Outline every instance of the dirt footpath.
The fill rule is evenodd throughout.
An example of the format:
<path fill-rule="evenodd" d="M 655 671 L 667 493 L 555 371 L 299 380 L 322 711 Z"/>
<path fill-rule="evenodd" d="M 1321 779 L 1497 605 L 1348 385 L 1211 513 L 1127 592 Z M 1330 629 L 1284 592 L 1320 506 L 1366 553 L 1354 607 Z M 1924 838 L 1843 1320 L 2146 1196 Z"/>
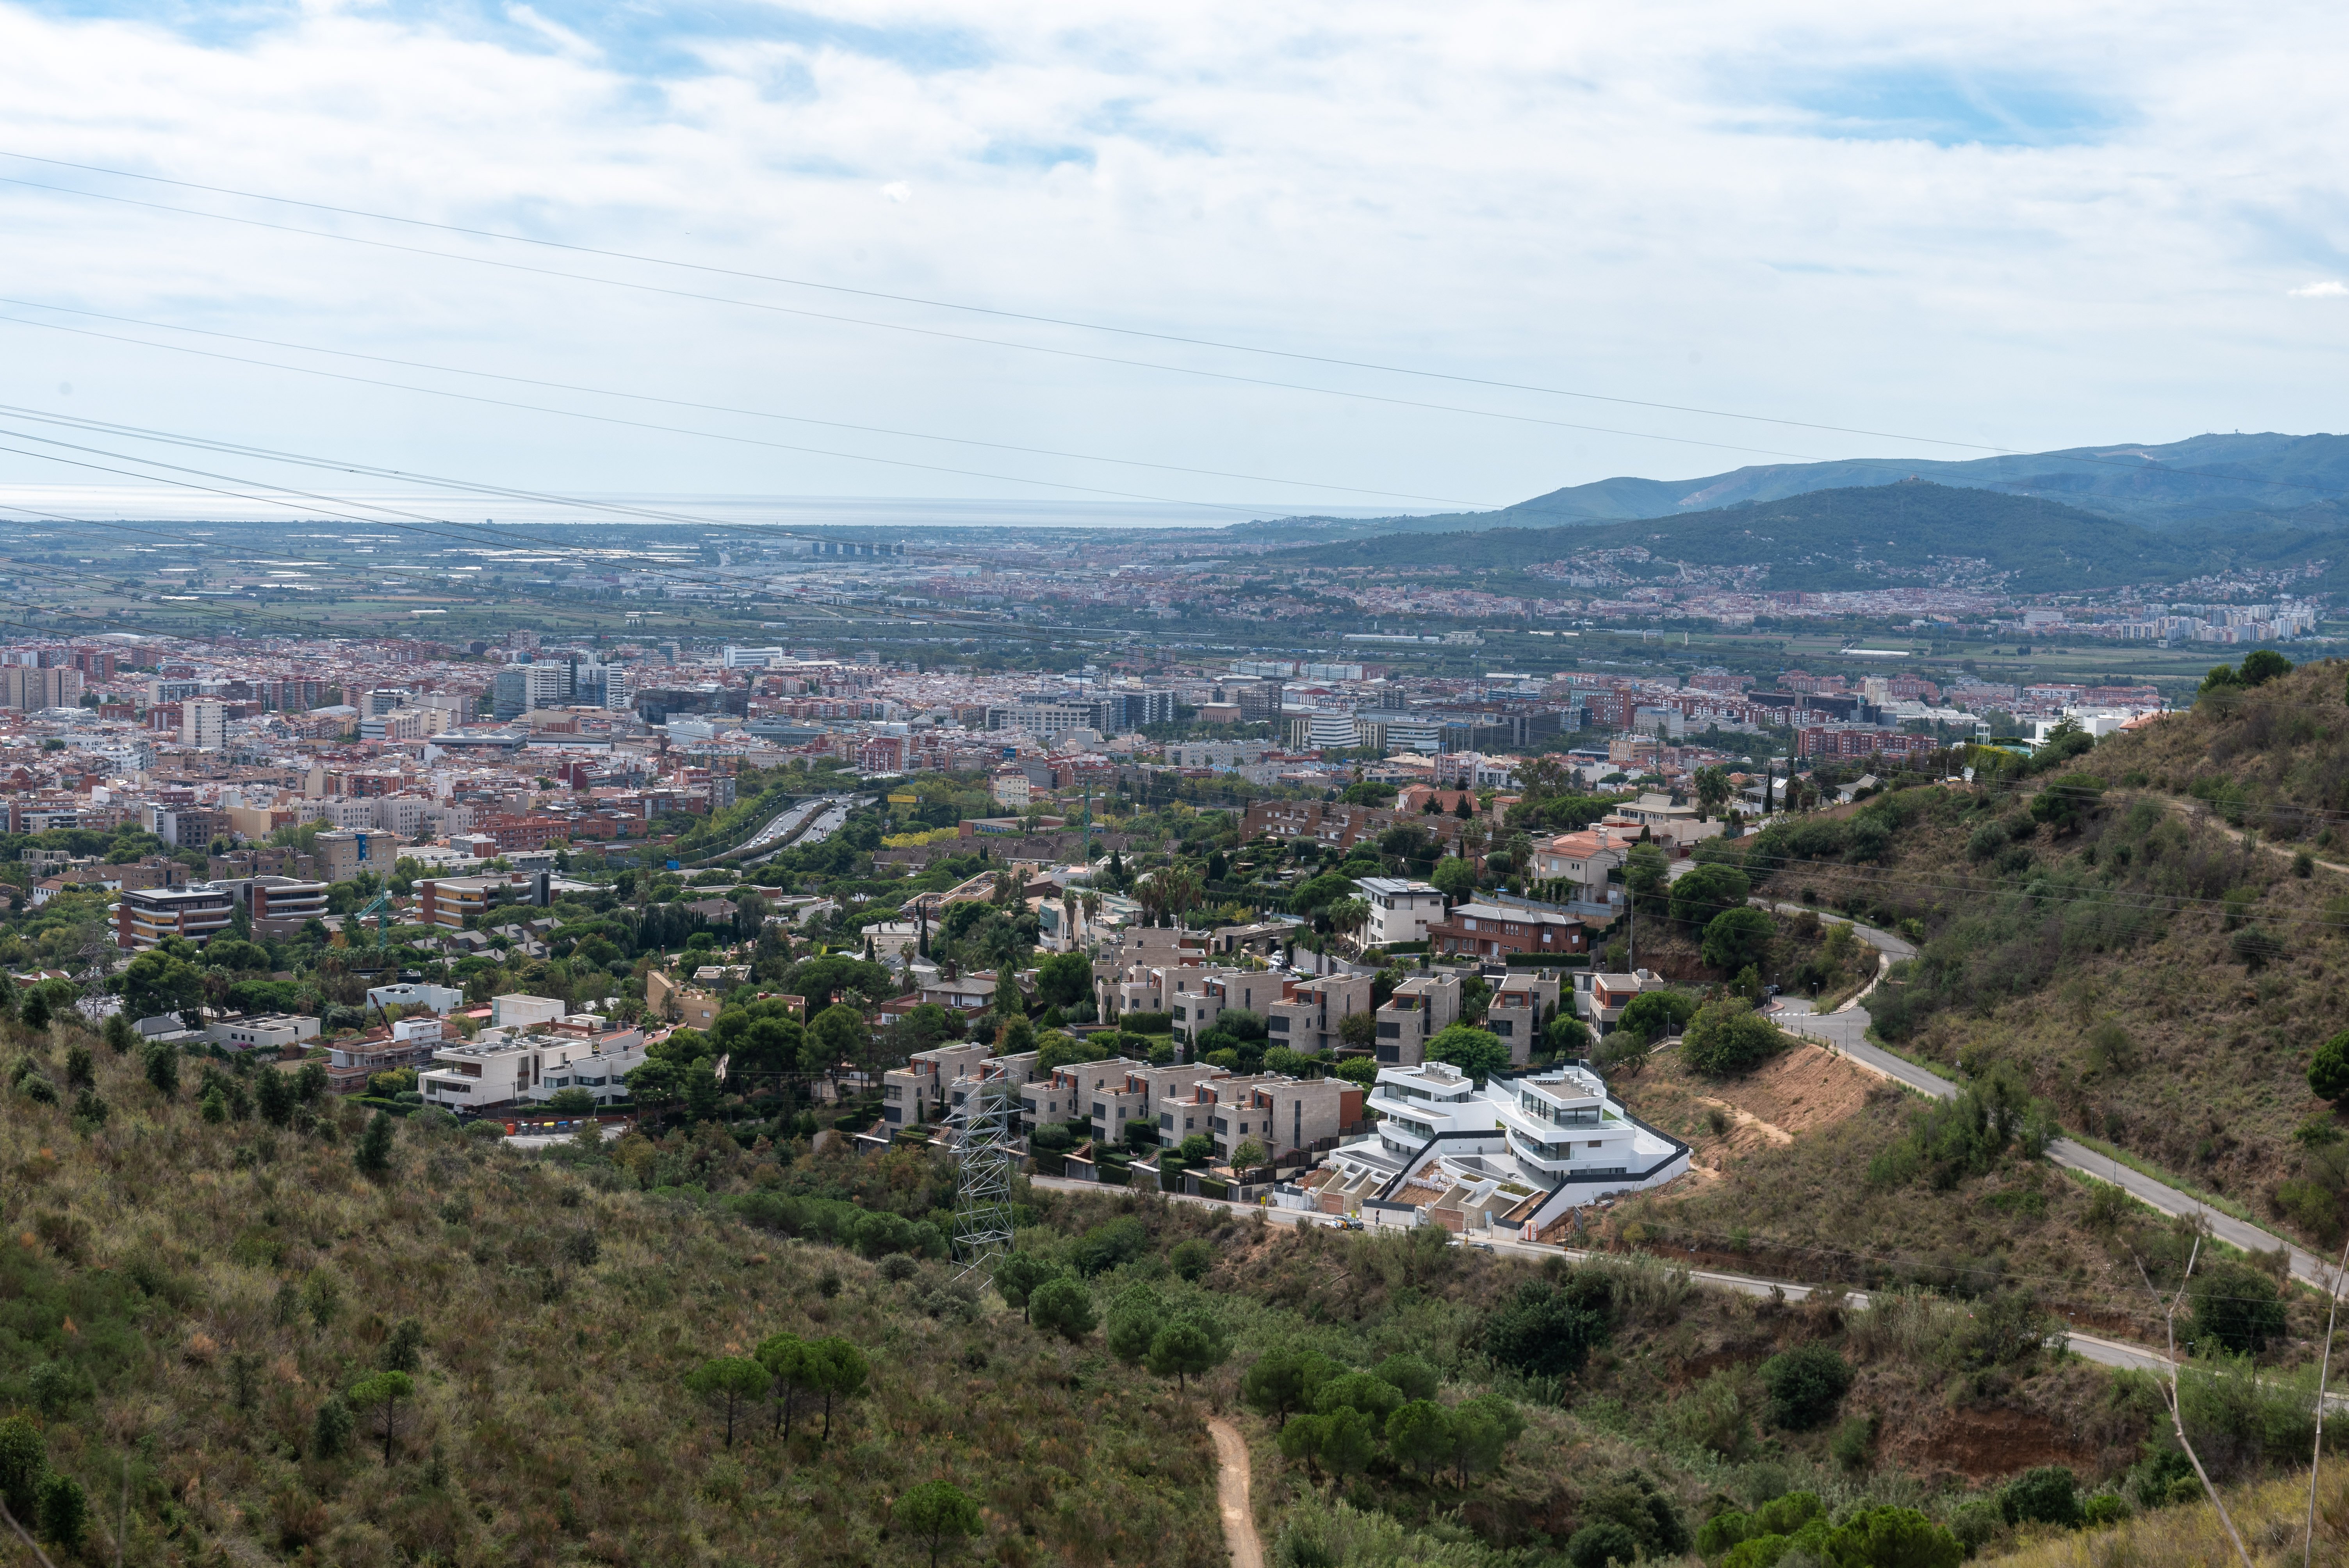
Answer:
<path fill-rule="evenodd" d="M 1250 1504 L 1251 1466 L 1247 1442 L 1227 1420 L 1210 1417 L 1208 1423 L 1219 1460 L 1218 1498 L 1223 1527 L 1233 1568 L 1264 1568 L 1264 1558 Z"/>

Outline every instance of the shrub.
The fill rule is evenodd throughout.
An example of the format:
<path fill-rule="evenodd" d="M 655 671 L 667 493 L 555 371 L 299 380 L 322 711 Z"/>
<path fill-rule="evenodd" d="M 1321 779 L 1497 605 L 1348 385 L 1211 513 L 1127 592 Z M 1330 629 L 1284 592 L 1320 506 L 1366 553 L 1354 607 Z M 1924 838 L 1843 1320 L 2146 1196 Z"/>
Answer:
<path fill-rule="evenodd" d="M 338 1397 L 329 1398 L 320 1406 L 314 1419 L 311 1448 L 313 1458 L 325 1460 L 340 1458 L 347 1451 L 356 1426 L 356 1418 L 348 1405 Z"/>
<path fill-rule="evenodd" d="M 2000 1510 L 2006 1524 L 2044 1523 L 2071 1528 L 2082 1522 L 2082 1510 L 2077 1492 L 2077 1478 L 2067 1466 L 2044 1466 L 2035 1468 L 2009 1482 L 2000 1494 Z"/>
<path fill-rule="evenodd" d="M 1047 1281 L 1031 1294 L 1029 1300 L 1029 1317 L 1038 1327 L 1057 1334 L 1072 1344 L 1090 1336 L 1098 1321 L 1090 1294 L 1080 1282 L 1064 1276 Z"/>
<path fill-rule="evenodd" d="M 2030 813 L 2033 821 L 2050 825 L 2059 833 L 2069 832 L 2099 804 L 2105 785 L 2102 779 L 2092 774 L 2075 772 L 2063 775 L 2044 784 L 2031 801 Z"/>
<path fill-rule="evenodd" d="M 1639 1540 L 1627 1527 L 1609 1521 L 1583 1526 L 1568 1540 L 1567 1557 L 1575 1568 L 1609 1568 L 1609 1564 L 1635 1563 L 1640 1557 Z"/>
<path fill-rule="evenodd" d="M 1488 1313 L 1478 1331 L 1483 1348 L 1493 1359 L 1528 1377 L 1568 1377 L 1579 1373 L 1591 1349 L 1606 1339 L 1611 1326 L 1611 1294 L 1605 1278 L 1588 1270 L 1570 1274 L 1561 1286 L 1539 1279 L 1521 1284 L 1515 1300 Z"/>
<path fill-rule="evenodd" d="M 1854 1377 L 1853 1370 L 1834 1347 L 1813 1342 L 1774 1356 L 1763 1364 L 1760 1374 L 1771 1398 L 1771 1420 L 1794 1431 L 1813 1429 L 1829 1420 Z"/>
<path fill-rule="evenodd" d="M 2261 1271 L 2242 1262 L 2223 1258 L 2199 1270 L 2190 1291 L 2193 1306 L 2191 1332 L 2196 1341 L 2212 1343 L 2236 1354 L 2255 1353 L 2265 1348 L 2270 1339 L 2282 1337 L 2285 1330 L 2285 1311 L 2274 1282 Z"/>
<path fill-rule="evenodd" d="M 1783 1049 L 1785 1042 L 1778 1028 L 1743 998 L 1723 998 L 1704 1005 L 1687 1026 L 1682 1056 L 1691 1068 L 1708 1076 L 1728 1076 L 1746 1071 Z"/>
<path fill-rule="evenodd" d="M 2259 925 L 2249 925 L 2233 933 L 2230 939 L 2230 948 L 2235 959 L 2245 966 L 2246 970 L 2255 972 L 2284 956 L 2284 946 L 2281 939 Z"/>
<path fill-rule="evenodd" d="M 42 1487 L 38 1501 L 37 1518 L 40 1534 L 70 1553 L 78 1553 L 88 1532 L 88 1510 L 87 1496 L 79 1481 L 65 1474 L 52 1474 Z"/>
<path fill-rule="evenodd" d="M 978 1504 L 959 1488 L 946 1480 L 932 1480 L 914 1486 L 899 1498 L 893 1511 L 893 1518 L 927 1552 L 932 1568 L 936 1568 L 940 1551 L 968 1537 L 983 1532 L 984 1522 Z"/>
<path fill-rule="evenodd" d="M 1618 1021 L 1617 1028 L 1627 1035 L 1651 1044 L 1681 1032 L 1696 1012 L 1696 1003 L 1684 994 L 1670 990 L 1645 991 L 1627 1004 Z"/>
<path fill-rule="evenodd" d="M 1892 1505 L 1858 1510 L 1826 1537 L 1825 1561 L 1851 1568 L 1956 1568 L 1967 1553 L 1955 1533 L 1915 1510 Z"/>

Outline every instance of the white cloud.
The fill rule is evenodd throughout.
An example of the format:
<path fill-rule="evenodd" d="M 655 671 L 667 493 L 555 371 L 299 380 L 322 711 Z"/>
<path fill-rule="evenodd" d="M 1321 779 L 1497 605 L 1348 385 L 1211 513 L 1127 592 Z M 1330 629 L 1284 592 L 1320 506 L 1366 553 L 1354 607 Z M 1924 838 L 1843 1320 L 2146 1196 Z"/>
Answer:
<path fill-rule="evenodd" d="M 2292 298 L 2327 298 L 2349 296 L 2349 285 L 2336 280 L 2323 280 L 2288 291 Z"/>
<path fill-rule="evenodd" d="M 740 269 L 1513 381 L 2027 447 L 2167 439 L 2208 428 L 2317 428 L 2347 322 L 2293 314 L 2267 278 L 2323 275 L 2349 241 L 2335 166 L 2349 43 L 2313 3 L 2245 14 L 2211 4 L 1937 5 L 1875 13 L 1816 0 L 1665 0 L 1659 10 L 1475 0 L 1438 12 L 1402 0 L 1224 0 L 1122 13 L 1068 1 L 812 0 L 796 11 L 720 10 L 733 32 L 684 32 L 655 7 L 514 6 L 460 23 L 462 6 L 316 2 L 233 35 L 0 3 L 0 148 Z M 505 273 L 0 186 L 8 294 L 261 335 L 903 428 L 1494 501 L 1623 471 L 1687 479 L 1765 456 L 1330 399 Z M 0 325 L 0 401 L 31 402 L 69 378 L 76 412 L 554 489 L 1022 495 L 1018 488 L 415 398 Z M 561 256 L 0 161 L 1 175 L 921 327 L 1818 457 L 1940 449 L 1305 366 Z M 1360 499 L 732 422 L 729 432 L 1164 494 L 1296 504 Z M 0 484 L 56 480 L 60 471 L 0 457 Z M 1939 81 L 2009 83 L 1987 110 Z M 1969 118 L 2023 129 L 1969 143 Z M 2026 122 L 2044 108 L 2063 134 L 2034 139 Z"/>

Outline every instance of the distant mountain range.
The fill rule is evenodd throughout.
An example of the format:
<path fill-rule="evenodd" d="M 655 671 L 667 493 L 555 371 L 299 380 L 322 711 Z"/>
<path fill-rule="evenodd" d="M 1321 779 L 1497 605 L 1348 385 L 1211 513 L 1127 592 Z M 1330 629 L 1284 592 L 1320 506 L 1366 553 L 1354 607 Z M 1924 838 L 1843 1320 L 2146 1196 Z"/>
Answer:
<path fill-rule="evenodd" d="M 1913 480 L 1884 485 L 1823 489 L 1679 515 L 1526 528 L 1531 507 L 1488 514 L 1473 532 L 1388 531 L 1375 537 L 1326 540 L 1255 558 L 1262 565 L 1400 568 L 1443 567 L 1503 576 L 1547 562 L 1590 562 L 1609 554 L 1614 569 L 1636 577 L 1675 577 L 1681 570 L 1768 566 L 1767 589 L 1810 591 L 1866 589 L 1971 580 L 2033 593 L 2174 582 L 2216 572 L 2287 568 L 2323 559 L 2330 568 L 2302 589 L 2336 588 L 2349 581 L 2349 531 L 2308 525 L 2294 515 L 2254 514 L 2257 525 L 2221 529 L 2154 528 L 2092 512 L 2059 500 Z"/>
<path fill-rule="evenodd" d="M 1597 524 L 1683 516 L 1744 503 L 1775 502 L 1825 490 L 1879 487 L 1911 477 L 1942 486 L 2060 502 L 2082 513 L 2129 521 L 2155 531 L 2252 532 L 2283 528 L 2316 531 L 2349 527 L 2349 436 L 2261 434 L 2203 435 L 2167 445 L 2118 444 L 1946 462 L 1877 459 L 1764 465 L 1677 482 L 1620 477 L 1557 490 L 1495 511 L 1381 519 L 1292 518 L 1239 525 L 1229 531 L 1239 537 L 1274 532 L 1330 539 Z"/>

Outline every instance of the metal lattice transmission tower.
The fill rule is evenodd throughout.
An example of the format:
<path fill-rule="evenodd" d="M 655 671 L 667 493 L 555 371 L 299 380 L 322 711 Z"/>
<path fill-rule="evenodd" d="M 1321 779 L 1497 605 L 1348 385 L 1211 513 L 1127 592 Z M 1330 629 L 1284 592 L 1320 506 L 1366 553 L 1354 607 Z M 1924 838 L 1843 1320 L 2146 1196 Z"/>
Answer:
<path fill-rule="evenodd" d="M 1012 1143 L 1011 1085 L 996 1064 L 986 1064 L 955 1116 L 960 1132 L 957 1150 L 957 1194 L 953 1241 L 955 1254 L 961 1266 L 958 1278 L 987 1269 L 1012 1245 L 1011 1180 L 1017 1157 Z"/>

